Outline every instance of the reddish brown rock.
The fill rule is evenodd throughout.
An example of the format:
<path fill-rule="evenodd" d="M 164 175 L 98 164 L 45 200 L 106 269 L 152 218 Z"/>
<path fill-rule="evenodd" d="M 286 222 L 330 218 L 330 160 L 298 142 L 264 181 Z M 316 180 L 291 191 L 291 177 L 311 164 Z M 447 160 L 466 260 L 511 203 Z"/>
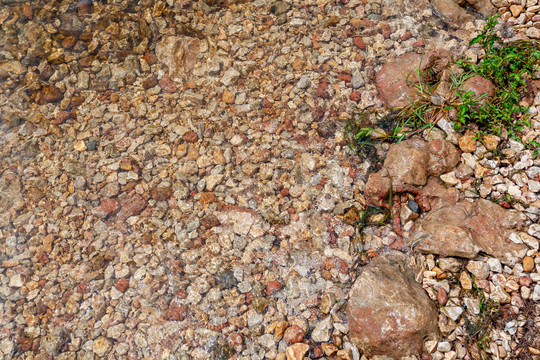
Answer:
<path fill-rule="evenodd" d="M 165 312 L 163 317 L 167 320 L 173 320 L 180 321 L 184 320 L 188 312 L 188 309 L 186 305 L 177 303 L 178 302 L 175 301 L 171 302 L 168 308 Z"/>
<path fill-rule="evenodd" d="M 142 82 L 141 86 L 145 89 L 149 89 L 157 85 L 158 83 L 158 81 L 156 77 L 152 76 L 150 76 Z"/>
<path fill-rule="evenodd" d="M 414 84 L 418 82 L 418 72 L 422 73 L 429 69 L 438 73 L 450 65 L 453 59 L 453 55 L 448 51 L 441 49 L 437 49 L 426 53 L 424 56 L 414 53 L 409 53 L 398 56 L 394 62 L 386 63 L 377 74 L 376 79 L 376 84 L 382 98 L 389 107 L 394 108 L 404 107 L 419 99 L 418 91 Z"/>
<path fill-rule="evenodd" d="M 42 88 L 41 92 L 41 96 L 40 98 L 42 103 L 51 103 L 59 101 L 62 99 L 62 93 L 60 89 L 56 87 L 47 85 Z"/>
<path fill-rule="evenodd" d="M 59 125 L 72 118 L 72 113 L 68 111 L 60 111 L 57 115 L 54 120 L 51 121 L 52 124 Z"/>
<path fill-rule="evenodd" d="M 157 63 L 157 58 L 155 54 L 148 52 L 147 51 L 143 57 L 143 58 L 146 62 L 149 65 L 153 65 Z"/>
<path fill-rule="evenodd" d="M 125 292 L 128 288 L 129 286 L 129 282 L 126 278 L 122 278 L 118 280 L 115 286 L 117 290 L 121 292 Z"/>
<path fill-rule="evenodd" d="M 284 338 L 287 342 L 292 343 L 297 343 L 302 341 L 304 336 L 304 331 L 297 325 L 292 325 L 285 330 L 284 334 Z"/>
<path fill-rule="evenodd" d="M 195 132 L 191 131 L 184 134 L 183 139 L 185 141 L 190 143 L 194 143 L 198 141 L 198 136 Z"/>
<path fill-rule="evenodd" d="M 353 41 L 354 43 L 359 49 L 364 50 L 366 49 L 366 45 L 362 37 L 355 37 Z"/>
<path fill-rule="evenodd" d="M 379 205 L 386 201 L 390 188 L 391 182 L 394 193 L 406 192 L 418 193 L 422 186 L 426 184 L 429 176 L 433 175 L 437 176 L 450 170 L 459 162 L 459 151 L 450 143 L 444 140 L 437 139 L 428 143 L 416 137 L 391 146 L 388 153 L 382 169 L 378 172 L 370 175 L 364 190 L 367 199 L 371 204 Z"/>
<path fill-rule="evenodd" d="M 147 206 L 147 202 L 141 195 L 137 194 L 129 198 L 126 198 L 121 201 L 121 208 L 117 216 L 120 219 L 125 219 L 131 216 L 137 215 L 141 213 Z"/>
<path fill-rule="evenodd" d="M 173 191 L 171 187 L 158 187 L 151 190 L 151 197 L 156 200 L 160 201 L 164 201 L 169 199 L 172 195 Z"/>
<path fill-rule="evenodd" d="M 361 100 L 361 93 L 359 91 L 355 90 L 353 90 L 349 96 L 349 99 L 353 101 L 358 102 Z"/>
<path fill-rule="evenodd" d="M 480 102 L 484 102 L 495 94 L 495 85 L 489 80 L 479 75 L 476 75 L 466 80 L 460 89 L 463 93 L 472 92 L 475 94 L 476 98 L 481 98 Z"/>
<path fill-rule="evenodd" d="M 194 38 L 185 36 L 165 36 L 156 44 L 155 52 L 157 59 L 168 67 L 170 79 L 177 81 L 181 81 L 188 77 L 198 60 L 201 42 L 198 38 Z"/>
<path fill-rule="evenodd" d="M 117 212 L 120 208 L 120 205 L 116 199 L 112 198 L 103 198 L 100 200 L 101 206 L 101 207 L 105 213 L 109 214 L 113 214 Z"/>
<path fill-rule="evenodd" d="M 177 90 L 177 88 L 171 78 L 167 76 L 163 76 L 159 81 L 159 84 L 161 88 L 167 92 L 172 93 L 176 92 Z"/>
<path fill-rule="evenodd" d="M 392 251 L 381 255 L 365 266 L 351 289 L 347 306 L 347 320 L 349 324 L 349 334 L 352 341 L 368 356 L 385 355 L 395 358 L 399 358 L 403 356 L 420 354 L 424 343 L 426 339 L 438 339 L 439 335 L 437 324 L 438 311 L 423 289 L 415 280 L 415 271 L 409 267 L 407 255 L 396 251 Z"/>
<path fill-rule="evenodd" d="M 418 251 L 445 256 L 455 256 L 469 258 L 474 258 L 480 250 L 499 259 L 506 264 L 513 264 L 526 253 L 527 246 L 523 244 L 517 244 L 509 240 L 510 234 L 522 228 L 524 223 L 524 216 L 513 210 L 506 210 L 500 206 L 488 200 L 478 199 L 473 202 L 466 200 L 458 201 L 454 190 L 439 190 L 439 194 L 430 200 L 432 207 L 431 211 L 420 221 L 416 223 L 407 242 Z"/>
<path fill-rule="evenodd" d="M 272 280 L 274 281 L 270 281 L 267 286 L 266 293 L 269 296 L 273 295 L 280 291 L 281 290 L 283 285 L 278 281 L 276 280 Z"/>

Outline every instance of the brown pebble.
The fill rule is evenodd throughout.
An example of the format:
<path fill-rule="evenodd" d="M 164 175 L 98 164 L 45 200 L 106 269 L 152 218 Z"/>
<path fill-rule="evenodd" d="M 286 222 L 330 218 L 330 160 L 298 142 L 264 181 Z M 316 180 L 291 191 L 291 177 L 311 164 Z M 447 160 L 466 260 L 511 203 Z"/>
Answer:
<path fill-rule="evenodd" d="M 190 131 L 192 132 L 188 132 L 183 136 L 183 140 L 190 143 L 194 143 L 198 141 L 198 135 L 194 132 Z"/>
<path fill-rule="evenodd" d="M 108 214 L 113 214 L 115 213 L 120 209 L 120 205 L 116 199 L 112 198 L 102 198 L 100 201 L 103 211 Z"/>
<path fill-rule="evenodd" d="M 59 101 L 62 97 L 62 93 L 60 89 L 56 87 L 47 85 L 42 88 L 41 93 L 41 99 L 42 101 L 47 103 L 51 103 Z"/>
<path fill-rule="evenodd" d="M 159 84 L 161 88 L 167 92 L 172 93 L 176 92 L 177 90 L 177 88 L 173 81 L 168 76 L 164 76 L 159 80 Z"/>
<path fill-rule="evenodd" d="M 523 259 L 523 270 L 526 272 L 531 272 L 534 268 L 535 266 L 533 257 L 527 256 Z"/>
<path fill-rule="evenodd" d="M 353 90 L 349 96 L 349 98 L 351 101 L 358 102 L 361 100 L 361 93 L 358 91 L 354 90 L 354 92 Z"/>
<path fill-rule="evenodd" d="M 204 205 L 204 204 L 208 204 L 213 203 L 217 201 L 217 198 L 215 194 L 211 192 L 202 192 L 200 198 L 200 203 Z"/>
<path fill-rule="evenodd" d="M 270 281 L 267 286 L 266 293 L 269 296 L 273 295 L 282 289 L 282 285 L 279 281 L 273 280 L 274 281 Z"/>
<path fill-rule="evenodd" d="M 149 65 L 153 65 L 157 63 L 157 58 L 155 54 L 148 52 L 147 51 L 143 57 L 143 58 L 146 62 Z"/>
<path fill-rule="evenodd" d="M 366 45 L 362 37 L 355 37 L 353 41 L 354 43 L 359 49 L 364 50 L 366 49 Z"/>
<path fill-rule="evenodd" d="M 225 90 L 222 95 L 222 99 L 225 103 L 229 104 L 233 104 L 235 100 L 235 94 L 232 93 L 232 92 Z"/>
<path fill-rule="evenodd" d="M 128 288 L 129 287 L 129 283 L 127 279 L 123 278 L 122 278 L 120 279 L 119 279 L 115 286 L 117 290 L 121 292 L 125 292 Z"/>
<path fill-rule="evenodd" d="M 284 334 L 284 338 L 287 342 L 292 343 L 297 343 L 302 341 L 304 336 L 304 331 L 297 325 L 292 325 L 285 330 Z"/>
<path fill-rule="evenodd" d="M 441 286 L 438 290 L 437 297 L 438 302 L 442 305 L 444 305 L 447 303 L 448 297 L 446 292 L 444 288 L 442 287 Z"/>

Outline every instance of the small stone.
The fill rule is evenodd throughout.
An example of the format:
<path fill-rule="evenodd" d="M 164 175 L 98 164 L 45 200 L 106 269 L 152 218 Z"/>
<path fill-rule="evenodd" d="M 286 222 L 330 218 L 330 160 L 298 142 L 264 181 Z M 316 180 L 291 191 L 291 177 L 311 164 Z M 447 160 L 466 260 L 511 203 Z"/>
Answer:
<path fill-rule="evenodd" d="M 482 280 L 486 279 L 489 275 L 490 271 L 489 265 L 486 263 L 482 261 L 469 261 L 466 267 L 466 268 L 470 273 L 474 275 L 476 281 L 477 280 Z"/>
<path fill-rule="evenodd" d="M 277 322 L 275 328 L 274 336 L 274 340 L 275 342 L 279 342 L 283 337 L 283 335 L 289 324 L 287 321 L 282 320 Z"/>
<path fill-rule="evenodd" d="M 292 325 L 285 330 L 284 334 L 284 338 L 287 342 L 292 343 L 297 343 L 303 340 L 304 335 L 304 331 L 297 325 Z"/>
<path fill-rule="evenodd" d="M 303 343 L 300 343 L 289 346 L 286 350 L 286 354 L 287 360 L 303 360 L 304 356 L 307 352 L 309 349 L 309 345 Z"/>
<path fill-rule="evenodd" d="M 23 286 L 24 284 L 24 282 L 21 275 L 19 274 L 15 274 L 15 275 L 11 277 L 9 282 L 9 286 L 15 288 L 19 288 Z"/>
<path fill-rule="evenodd" d="M 198 141 L 198 136 L 195 132 L 191 131 L 184 134 L 183 139 L 185 141 L 190 143 L 194 143 Z"/>
<path fill-rule="evenodd" d="M 272 280 L 274 281 L 270 281 L 267 286 L 266 293 L 269 296 L 276 294 L 279 290 L 280 291 L 283 285 L 278 281 L 276 280 Z"/>
<path fill-rule="evenodd" d="M 222 83 L 226 86 L 228 86 L 236 82 L 237 79 L 239 78 L 240 74 L 237 70 L 233 68 L 229 68 L 224 74 L 221 80 Z"/>
<path fill-rule="evenodd" d="M 438 302 L 442 305 L 446 305 L 448 298 L 446 291 L 443 287 L 441 287 L 438 289 L 437 298 Z"/>
<path fill-rule="evenodd" d="M 463 312 L 463 310 L 461 307 L 457 306 L 447 306 L 442 309 L 444 314 L 454 321 L 458 321 L 457 320 Z"/>
<path fill-rule="evenodd" d="M 446 184 L 450 186 L 454 186 L 458 184 L 459 182 L 459 181 L 455 175 L 455 172 L 452 171 L 452 172 L 445 174 L 441 175 L 440 178 Z"/>
<path fill-rule="evenodd" d="M 233 104 L 235 100 L 235 94 L 231 92 L 226 90 L 227 91 L 224 91 L 222 95 L 222 99 L 225 103 L 229 104 Z"/>
<path fill-rule="evenodd" d="M 500 138 L 494 135 L 484 135 L 483 139 L 483 143 L 487 150 L 491 151 L 496 149 L 500 141 Z"/>
<path fill-rule="evenodd" d="M 447 352 L 451 350 L 451 344 L 449 342 L 443 341 L 444 342 L 439 342 L 437 347 L 437 351 L 443 352 Z"/>
<path fill-rule="evenodd" d="M 307 75 L 303 75 L 297 83 L 297 87 L 301 89 L 307 89 L 311 84 L 311 80 L 309 76 Z"/>
<path fill-rule="evenodd" d="M 520 5 L 515 5 L 515 4 L 510 6 L 510 10 L 512 14 L 513 17 L 517 18 L 523 11 L 523 7 Z"/>
<path fill-rule="evenodd" d="M 353 41 L 356 46 L 361 50 L 365 50 L 366 49 L 366 45 L 362 37 L 355 37 Z"/>
<path fill-rule="evenodd" d="M 311 337 L 313 341 L 318 342 L 325 342 L 329 341 L 333 325 L 333 321 L 331 316 L 330 316 L 318 323 L 312 332 Z"/>
<path fill-rule="evenodd" d="M 112 214 L 116 213 L 120 209 L 120 205 L 116 199 L 112 198 L 104 198 L 100 199 L 101 207 L 106 214 Z"/>
<path fill-rule="evenodd" d="M 335 345 L 327 343 L 322 343 L 321 346 L 326 356 L 334 356 L 338 351 L 338 349 Z"/>
<path fill-rule="evenodd" d="M 467 273 L 468 272 L 463 271 L 461 274 L 459 279 L 461 284 L 461 287 L 466 290 L 471 290 L 472 288 L 472 281 L 470 277 Z"/>
<path fill-rule="evenodd" d="M 467 134 L 462 136 L 459 140 L 459 146 L 462 151 L 466 153 L 471 153 L 475 151 L 476 149 L 476 144 L 475 135 L 473 134 Z"/>
<path fill-rule="evenodd" d="M 502 286 L 494 286 L 490 294 L 490 299 L 496 302 L 501 304 L 510 303 L 511 299 L 511 296 L 506 292 Z"/>
<path fill-rule="evenodd" d="M 129 282 L 126 278 L 122 278 L 118 280 L 115 286 L 117 290 L 121 292 L 125 292 L 128 288 L 129 286 Z"/>
<path fill-rule="evenodd" d="M 322 296 L 320 301 L 319 308 L 320 309 L 322 313 L 327 314 L 329 313 L 334 304 L 336 300 L 336 295 L 332 292 L 327 292 Z"/>
<path fill-rule="evenodd" d="M 83 140 L 78 140 L 74 145 L 74 147 L 77 151 L 82 152 L 86 150 L 88 148 Z"/>
<path fill-rule="evenodd" d="M 523 259 L 523 271 L 526 272 L 531 272 L 534 268 L 535 266 L 533 257 L 527 256 Z"/>
<path fill-rule="evenodd" d="M 102 336 L 101 336 L 94 340 L 93 345 L 93 350 L 96 355 L 100 357 L 102 357 L 107 354 L 110 350 L 112 346 L 109 340 Z"/>

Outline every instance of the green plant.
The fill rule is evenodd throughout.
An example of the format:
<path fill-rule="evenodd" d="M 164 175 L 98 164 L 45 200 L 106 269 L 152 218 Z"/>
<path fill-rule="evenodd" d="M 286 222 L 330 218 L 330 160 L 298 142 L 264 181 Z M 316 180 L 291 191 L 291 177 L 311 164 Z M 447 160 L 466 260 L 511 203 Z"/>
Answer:
<path fill-rule="evenodd" d="M 460 59 L 457 63 L 464 71 L 457 83 L 472 76 L 479 75 L 491 81 L 495 86 L 494 96 L 487 98 L 478 98 L 471 92 L 464 93 L 458 89 L 456 93 L 458 100 L 447 108 L 457 110 L 456 130 L 474 124 L 483 132 L 500 135 L 505 128 L 511 138 L 521 141 L 519 134 L 526 126 L 530 126 L 527 113 L 528 108 L 519 103 L 527 91 L 527 83 L 532 78 L 535 71 L 540 62 L 540 48 L 537 43 L 526 41 L 518 41 L 502 44 L 501 39 L 495 33 L 498 15 L 489 19 L 482 32 L 470 42 L 470 45 L 478 44 L 485 50 L 485 55 L 479 63 L 475 64 L 469 62 L 465 59 Z M 536 148 L 538 144 L 534 141 L 524 144 L 530 148 Z"/>
<path fill-rule="evenodd" d="M 495 32 L 498 14 L 488 20 L 482 32 L 470 42 L 470 46 L 479 45 L 484 49 L 485 55 L 479 63 L 471 63 L 469 59 L 461 58 L 455 63 L 461 68 L 460 72 L 450 74 L 450 99 L 438 104 L 434 100 L 434 90 L 440 83 L 439 75 L 429 68 L 422 72 L 418 66 L 414 84 L 420 96 L 418 100 L 401 109 L 396 109 L 384 116 L 377 112 L 364 112 L 346 124 L 345 131 L 350 147 L 362 156 L 373 155 L 376 142 L 399 142 L 423 130 L 434 126 L 439 119 L 451 112 L 455 114 L 454 128 L 459 131 L 466 129 L 475 129 L 479 140 L 483 134 L 501 135 L 506 131 L 509 137 L 522 142 L 528 149 L 534 149 L 536 156 L 540 144 L 536 141 L 522 141 L 519 134 L 530 125 L 527 112 L 528 108 L 520 103 L 527 90 L 527 85 L 540 64 L 540 47 L 537 43 L 528 41 L 517 41 L 504 44 Z M 474 93 L 461 90 L 464 83 L 470 78 L 479 75 L 491 81 L 495 86 L 494 94 L 489 98 L 486 93 L 478 98 Z M 385 128 L 382 123 L 391 123 L 393 128 Z"/>
<path fill-rule="evenodd" d="M 485 351 L 489 346 L 489 334 L 500 314 L 500 306 L 492 300 L 486 297 L 484 292 L 480 289 L 476 283 L 474 276 L 471 276 L 474 291 L 479 301 L 479 315 L 474 319 L 469 319 L 464 312 L 463 316 L 468 336 L 468 343 L 476 345 L 480 353 L 481 359 L 488 359 L 487 355 Z"/>

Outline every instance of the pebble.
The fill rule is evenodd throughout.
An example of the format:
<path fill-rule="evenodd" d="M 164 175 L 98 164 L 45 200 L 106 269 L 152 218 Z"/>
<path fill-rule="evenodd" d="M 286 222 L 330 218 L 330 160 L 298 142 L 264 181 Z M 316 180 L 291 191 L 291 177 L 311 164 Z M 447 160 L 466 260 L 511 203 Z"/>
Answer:
<path fill-rule="evenodd" d="M 309 349 L 309 345 L 301 343 L 297 343 L 287 347 L 286 352 L 287 360 L 303 360 L 304 356 L 308 351 Z"/>

